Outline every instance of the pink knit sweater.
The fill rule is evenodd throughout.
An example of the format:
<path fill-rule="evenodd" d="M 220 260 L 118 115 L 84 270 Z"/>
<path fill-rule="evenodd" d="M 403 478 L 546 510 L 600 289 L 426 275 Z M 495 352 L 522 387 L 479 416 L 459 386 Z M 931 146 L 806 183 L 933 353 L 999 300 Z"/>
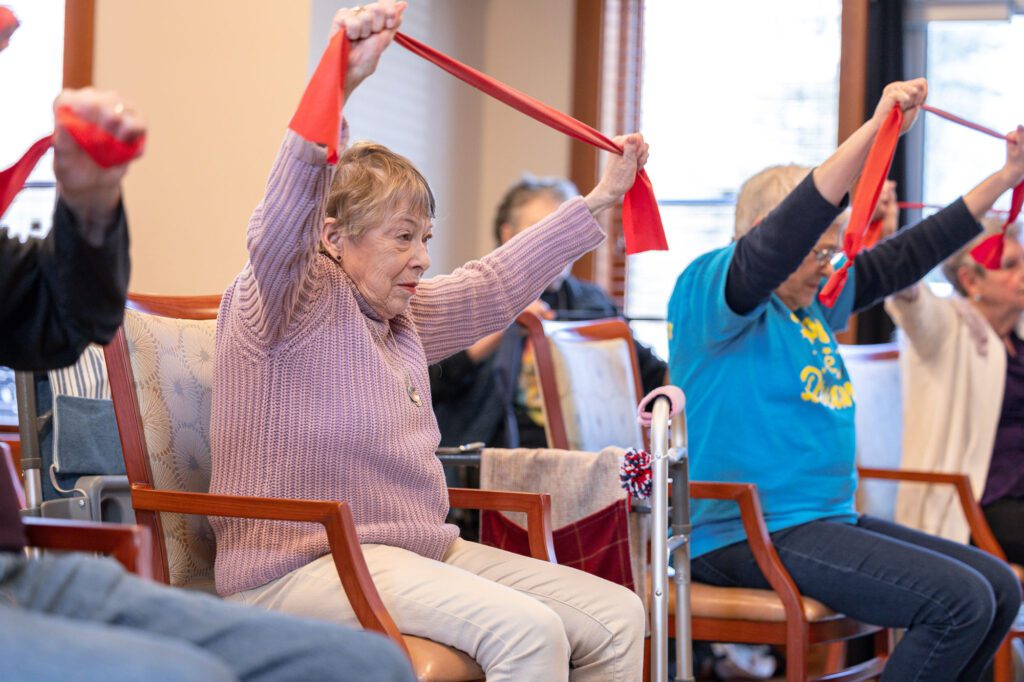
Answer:
<path fill-rule="evenodd" d="M 264 198 L 252 216 L 248 232 L 249 262 L 224 295 L 218 321 L 211 429 L 212 493 L 350 502 L 361 543 L 380 543 L 404 548 L 439 560 L 457 535 L 457 528 L 444 522 L 449 506 L 442 466 L 433 453 L 441 438 L 431 406 L 427 366 L 469 346 L 485 335 L 505 328 L 565 266 L 600 243 L 604 236 L 581 199 L 569 200 L 553 215 L 488 256 L 448 275 L 422 280 L 408 312 L 388 322 L 379 319 L 338 265 L 316 251 L 333 170 L 322 149 L 289 132 L 272 169 Z M 329 552 L 323 529 L 315 524 L 211 518 L 217 541 L 216 578 L 218 592 L 225 595 L 263 585 Z M 406 394 L 406 373 L 424 400 L 417 407 Z"/>

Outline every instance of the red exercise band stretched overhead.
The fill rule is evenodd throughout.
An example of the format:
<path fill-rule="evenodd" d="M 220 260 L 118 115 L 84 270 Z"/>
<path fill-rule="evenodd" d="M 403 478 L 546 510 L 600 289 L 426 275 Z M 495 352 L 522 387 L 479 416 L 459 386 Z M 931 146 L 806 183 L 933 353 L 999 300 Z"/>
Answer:
<path fill-rule="evenodd" d="M 564 134 L 601 149 L 620 154 L 623 150 L 611 140 L 593 128 L 553 108 L 403 34 L 396 33 L 395 42 L 486 94 Z M 336 143 L 345 73 L 347 66 L 348 40 L 340 30 L 331 40 L 310 82 L 290 125 L 291 129 L 306 139 L 326 145 L 331 163 L 337 158 Z M 652 186 L 646 172 L 641 171 L 624 199 L 623 226 L 627 255 L 652 250 L 667 250 L 667 243 Z"/>
<path fill-rule="evenodd" d="M 67 131 L 81 148 L 101 167 L 108 168 L 125 163 L 138 156 L 144 146 L 145 136 L 141 136 L 130 143 L 125 142 L 115 137 L 98 125 L 80 118 L 69 107 L 63 106 L 57 109 L 55 116 L 57 125 Z M 14 165 L 0 172 L 0 217 L 4 214 L 16 195 L 21 190 L 34 167 L 53 143 L 53 134 L 37 140 Z"/>
<path fill-rule="evenodd" d="M 845 284 L 853 259 L 859 251 L 874 245 L 880 236 L 881 220 L 867 224 L 867 219 L 873 212 L 889 169 L 902 122 L 902 112 L 895 106 L 878 132 L 868 155 L 857 194 L 854 199 L 851 217 L 844 240 L 844 249 L 847 259 L 841 269 L 833 274 L 820 293 L 818 298 L 827 306 L 831 308 Z M 1006 230 L 1018 217 L 1024 204 L 1024 181 L 1013 188 L 1010 209 L 1001 233 L 987 238 L 971 250 L 971 256 L 986 269 L 996 269 L 1000 268 Z M 929 105 L 922 105 L 922 109 L 946 119 L 977 131 L 1007 141 L 1008 137 L 994 130 Z M 899 117 L 899 125 L 891 126 L 897 113 Z"/>
<path fill-rule="evenodd" d="M 993 270 L 1001 267 L 1005 236 L 1007 228 L 1016 221 L 1024 204 L 1024 181 L 1013 188 L 1011 199 L 1011 205 L 1007 219 L 1003 225 L 1001 234 L 993 235 L 984 240 L 971 250 L 971 255 L 973 259 L 987 269 Z M 951 121 L 985 134 L 1008 141 L 1008 137 L 994 130 L 942 110 L 926 105 L 922 105 L 923 109 Z"/>
<path fill-rule="evenodd" d="M 873 214 L 889 171 L 903 121 L 903 111 L 896 105 L 889 113 L 879 129 L 865 162 L 857 192 L 852 203 L 850 220 L 845 233 L 843 248 L 847 260 L 842 267 L 831 276 L 819 294 L 819 300 L 828 307 L 832 307 L 846 283 L 849 270 L 855 257 L 866 245 L 866 241 L 870 238 L 877 242 L 877 232 L 881 227 L 880 222 L 875 228 L 876 234 L 868 235 L 869 222 Z"/>

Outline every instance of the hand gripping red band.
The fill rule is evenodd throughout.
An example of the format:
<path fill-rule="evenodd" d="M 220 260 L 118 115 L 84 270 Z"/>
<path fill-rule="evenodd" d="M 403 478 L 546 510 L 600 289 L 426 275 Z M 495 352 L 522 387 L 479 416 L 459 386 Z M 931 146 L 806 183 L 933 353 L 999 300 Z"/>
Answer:
<path fill-rule="evenodd" d="M 394 38 L 397 43 L 482 92 L 566 135 L 610 152 L 621 154 L 623 150 L 611 140 L 591 127 L 440 52 L 399 32 Z M 343 80 L 347 62 L 347 39 L 339 39 L 340 31 L 331 41 L 308 86 L 290 127 L 294 131 L 308 140 L 328 145 L 330 159 L 340 124 L 340 95 L 338 105 L 334 104 L 335 92 L 343 92 Z M 668 246 L 651 183 L 645 172 L 641 171 L 625 197 L 623 209 L 623 227 L 627 255 L 650 250 L 667 250 Z M 338 111 L 336 117 L 325 109 Z"/>
<path fill-rule="evenodd" d="M 857 191 L 852 203 L 850 220 L 845 233 L 843 246 L 846 260 L 842 267 L 831 276 L 819 294 L 819 300 L 828 307 L 832 307 L 846 283 L 849 269 L 855 257 L 863 248 L 867 248 L 867 241 L 871 236 L 876 242 L 879 235 L 869 235 L 869 222 L 873 214 L 889 171 L 903 121 L 903 113 L 899 106 L 894 106 L 879 129 L 866 159 Z M 876 232 L 882 228 L 880 222 L 875 228 Z"/>
<path fill-rule="evenodd" d="M 126 163 L 140 154 L 144 146 L 145 136 L 141 136 L 129 143 L 118 139 L 96 124 L 82 119 L 69 108 L 63 106 L 58 108 L 55 114 L 57 125 L 67 131 L 81 148 L 101 167 L 108 168 Z M 4 214 L 14 198 L 22 188 L 33 169 L 39 160 L 52 145 L 53 135 L 51 134 L 37 141 L 14 165 L 0 172 L 0 217 Z"/>

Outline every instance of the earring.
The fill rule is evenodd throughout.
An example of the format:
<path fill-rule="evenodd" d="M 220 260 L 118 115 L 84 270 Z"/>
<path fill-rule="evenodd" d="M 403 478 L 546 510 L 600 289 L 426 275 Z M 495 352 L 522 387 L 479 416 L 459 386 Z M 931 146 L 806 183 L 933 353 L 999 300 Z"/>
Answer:
<path fill-rule="evenodd" d="M 983 298 L 981 294 L 980 293 L 976 293 L 971 296 L 972 300 L 976 302 L 981 302 Z"/>

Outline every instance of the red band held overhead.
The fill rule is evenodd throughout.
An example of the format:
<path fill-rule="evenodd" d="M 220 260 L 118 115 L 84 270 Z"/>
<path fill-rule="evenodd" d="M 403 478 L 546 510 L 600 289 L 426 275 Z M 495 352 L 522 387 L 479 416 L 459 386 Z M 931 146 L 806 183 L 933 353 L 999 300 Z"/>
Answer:
<path fill-rule="evenodd" d="M 903 113 L 899 106 L 894 106 L 879 129 L 866 159 L 857 191 L 852 203 L 850 220 L 845 233 L 843 249 L 847 259 L 842 267 L 831 276 L 819 294 L 819 300 L 828 307 L 832 307 L 846 283 L 849 269 L 858 253 L 869 246 L 868 240 L 877 241 L 881 223 L 875 226 L 875 234 L 870 234 L 870 222 L 889 171 L 903 121 Z"/>
<path fill-rule="evenodd" d="M 100 167 L 109 168 L 126 163 L 139 155 L 144 147 L 145 139 L 143 135 L 130 142 L 120 140 L 96 124 L 79 117 L 70 107 L 62 106 L 57 109 L 55 116 L 58 127 L 67 131 L 75 141 Z M 16 195 L 23 187 L 32 171 L 40 159 L 53 144 L 53 135 L 49 135 L 35 142 L 24 155 L 12 166 L 0 172 L 0 217 L 4 214 Z"/>
<path fill-rule="evenodd" d="M 328 160 L 332 163 L 337 160 L 337 140 L 343 103 L 344 83 L 348 57 L 348 40 L 340 30 L 332 39 L 310 81 L 289 127 L 305 139 L 325 145 L 328 149 Z M 611 140 L 591 127 L 432 48 L 401 33 L 396 33 L 395 42 L 484 93 L 566 135 L 601 149 L 620 154 L 624 151 Z M 641 171 L 623 201 L 623 227 L 627 255 L 650 250 L 667 250 L 668 246 L 651 182 L 645 172 Z"/>

